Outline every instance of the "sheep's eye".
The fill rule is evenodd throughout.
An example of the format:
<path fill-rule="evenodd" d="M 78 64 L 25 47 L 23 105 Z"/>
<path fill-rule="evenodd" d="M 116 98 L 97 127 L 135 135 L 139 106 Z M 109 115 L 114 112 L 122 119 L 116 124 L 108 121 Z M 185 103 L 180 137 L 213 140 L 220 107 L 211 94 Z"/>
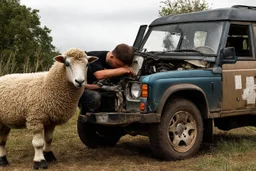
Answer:
<path fill-rule="evenodd" d="M 70 63 L 66 61 L 65 62 L 66 67 L 69 67 L 70 65 Z"/>

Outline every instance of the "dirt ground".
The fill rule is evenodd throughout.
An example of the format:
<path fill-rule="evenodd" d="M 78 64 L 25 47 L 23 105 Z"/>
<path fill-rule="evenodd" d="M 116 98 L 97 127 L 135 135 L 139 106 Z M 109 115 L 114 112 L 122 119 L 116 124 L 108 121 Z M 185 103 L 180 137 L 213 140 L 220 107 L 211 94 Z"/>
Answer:
<path fill-rule="evenodd" d="M 154 157 L 151 151 L 148 137 L 138 136 L 133 137 L 128 135 L 121 138 L 116 147 L 111 148 L 89 149 L 83 145 L 78 136 L 76 130 L 76 122 L 77 116 L 74 116 L 67 124 L 57 127 L 54 134 L 54 139 L 52 144 L 55 155 L 58 160 L 57 163 L 49 165 L 49 170 L 60 171 L 77 171 L 81 170 L 92 171 L 113 171 L 111 170 L 124 171 L 128 170 L 137 171 L 166 171 L 170 170 L 175 171 L 195 171 L 199 170 L 228 171 L 247 171 L 256 170 L 256 127 L 249 127 L 237 129 L 227 132 L 216 130 L 215 133 L 215 142 L 211 144 L 203 144 L 198 154 L 192 158 L 186 160 L 176 161 L 161 161 L 155 158 Z M 0 168 L 0 170 L 9 171 L 25 171 L 32 170 L 34 150 L 31 143 L 32 137 L 27 130 L 12 130 L 7 142 L 7 148 L 8 158 L 10 165 L 4 168 Z"/>

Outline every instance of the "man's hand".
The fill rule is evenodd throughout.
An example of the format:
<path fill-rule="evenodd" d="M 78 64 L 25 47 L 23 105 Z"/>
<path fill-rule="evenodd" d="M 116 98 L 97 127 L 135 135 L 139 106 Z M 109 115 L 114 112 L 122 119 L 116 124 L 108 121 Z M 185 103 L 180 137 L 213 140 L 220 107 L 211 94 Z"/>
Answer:
<path fill-rule="evenodd" d="M 130 67 L 122 67 L 120 68 L 124 69 L 125 73 L 130 75 L 135 76 L 136 75 L 134 70 Z"/>
<path fill-rule="evenodd" d="M 85 87 L 83 88 L 91 90 L 96 90 L 102 87 L 98 86 L 100 85 L 94 84 L 85 84 Z"/>
<path fill-rule="evenodd" d="M 100 80 L 94 83 L 100 87 L 99 89 L 101 90 L 110 91 L 118 92 L 122 90 L 120 88 L 119 86 L 112 83 L 111 80 L 107 79 L 104 79 Z"/>

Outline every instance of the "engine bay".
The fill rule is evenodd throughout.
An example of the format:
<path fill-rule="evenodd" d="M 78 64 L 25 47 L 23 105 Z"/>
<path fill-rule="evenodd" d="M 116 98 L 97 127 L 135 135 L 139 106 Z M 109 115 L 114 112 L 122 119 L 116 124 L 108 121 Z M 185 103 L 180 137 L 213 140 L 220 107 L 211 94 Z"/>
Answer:
<path fill-rule="evenodd" d="M 198 69 L 207 68 L 211 67 L 210 63 L 204 62 L 205 61 L 193 60 L 156 60 L 151 58 L 149 59 L 145 59 L 144 63 L 142 66 L 141 71 L 141 75 L 148 75 L 160 72 L 163 72 L 177 70 L 185 70 Z"/>

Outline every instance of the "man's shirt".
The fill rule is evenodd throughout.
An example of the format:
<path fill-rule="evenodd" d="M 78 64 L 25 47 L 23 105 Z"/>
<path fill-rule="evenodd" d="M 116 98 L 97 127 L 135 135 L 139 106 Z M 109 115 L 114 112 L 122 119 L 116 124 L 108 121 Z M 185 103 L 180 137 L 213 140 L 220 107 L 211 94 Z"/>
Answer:
<path fill-rule="evenodd" d="M 96 80 L 97 82 L 97 78 L 94 75 L 95 72 L 106 69 L 111 69 L 111 68 L 106 62 L 106 58 L 108 51 L 90 51 L 85 53 L 89 56 L 95 56 L 99 58 L 99 59 L 94 62 L 90 64 L 89 63 L 87 74 L 87 83 L 89 84 L 93 84 Z"/>

